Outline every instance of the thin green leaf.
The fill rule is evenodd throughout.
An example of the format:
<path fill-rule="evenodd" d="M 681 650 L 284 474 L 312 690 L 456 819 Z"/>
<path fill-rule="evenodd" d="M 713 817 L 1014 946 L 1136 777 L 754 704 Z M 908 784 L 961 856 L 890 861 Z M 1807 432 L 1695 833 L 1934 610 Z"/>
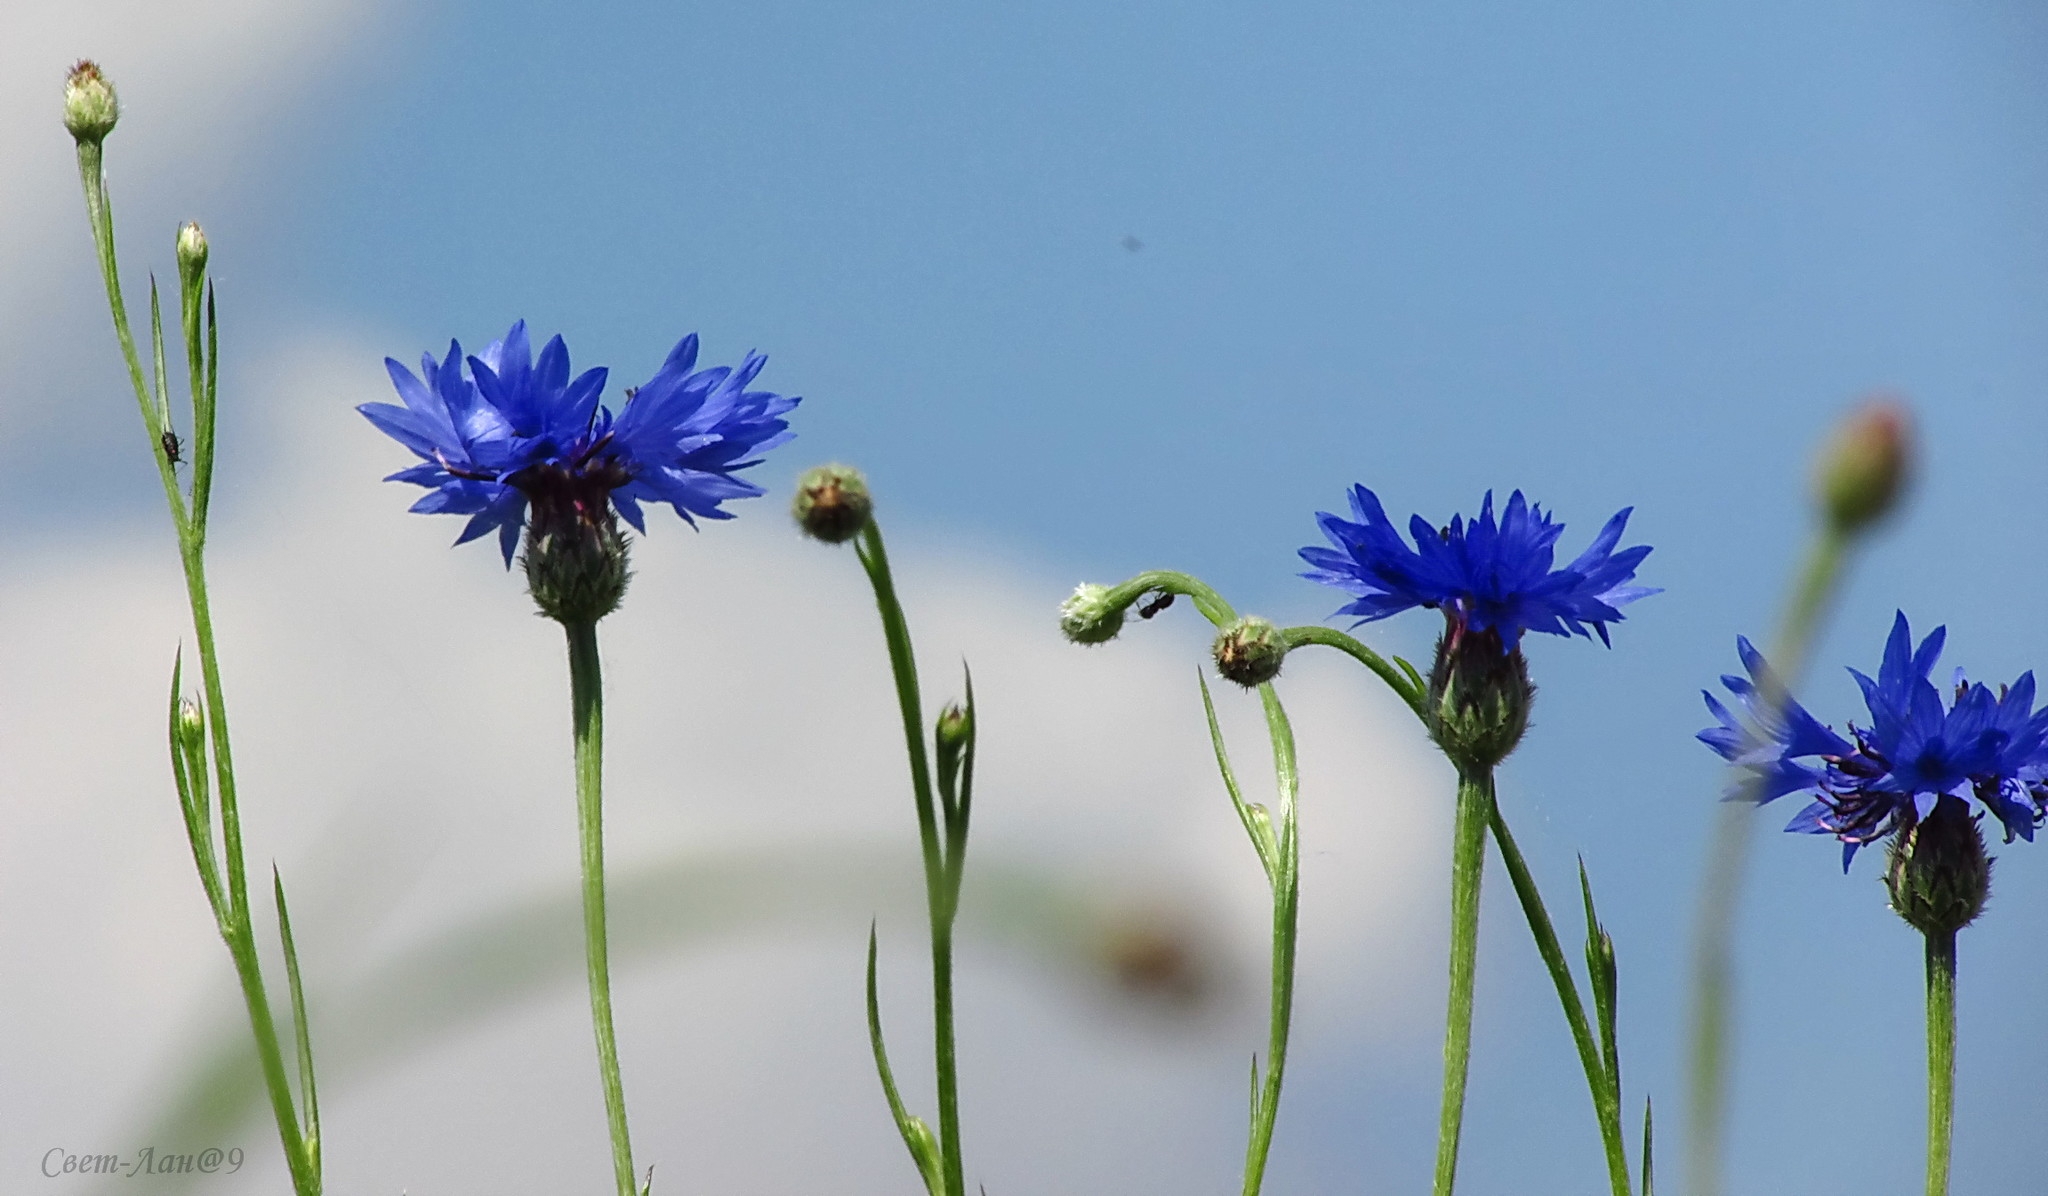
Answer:
<path fill-rule="evenodd" d="M 1585 952 L 1603 1053 L 1603 1062 L 1618 1106 L 1621 1092 L 1621 1080 L 1616 1029 L 1617 983 L 1616 964 L 1612 940 L 1598 920 L 1587 871 L 1582 857 L 1579 862 L 1579 876 L 1584 904 L 1587 932 Z"/>
<path fill-rule="evenodd" d="M 1217 718 L 1212 696 L 1206 684 L 1206 679 L 1198 667 L 1198 680 L 1204 702 L 1207 722 L 1218 767 L 1233 805 L 1262 862 L 1270 885 L 1278 886 L 1280 878 L 1279 848 L 1268 817 L 1262 807 L 1248 805 L 1243 798 L 1228 757 L 1227 749 Z"/>
<path fill-rule="evenodd" d="M 224 925 L 224 915 L 216 860 L 214 856 L 210 816 L 210 794 L 204 758 L 196 759 L 187 750 L 181 730 L 182 698 L 182 649 L 181 645 L 175 656 L 169 703 L 167 734 L 180 806 L 195 864 L 218 925 Z"/>
<path fill-rule="evenodd" d="M 978 724 L 971 671 L 963 659 L 964 711 L 967 721 L 967 735 L 960 765 L 955 826 L 949 840 L 947 852 L 950 876 L 950 893 L 956 905 L 964 873 L 964 864 L 971 818 L 973 782 L 978 734 Z"/>
<path fill-rule="evenodd" d="M 1650 1101 L 1646 1096 L 1641 1159 L 1642 1175 L 1641 1196 L 1654 1196 L 1653 1179 L 1654 1166 L 1653 1158 L 1652 1107 Z"/>
<path fill-rule="evenodd" d="M 317 1092 L 309 1025 L 294 938 L 279 871 L 273 864 L 274 896 L 287 974 L 297 1055 L 304 1140 L 311 1172 L 319 1174 L 320 1131 Z"/>
<path fill-rule="evenodd" d="M 1582 1062 L 1609 1166 L 1610 1185 L 1617 1196 L 1629 1196 L 1633 1187 L 1628 1178 L 1618 1092 L 1605 1064 L 1602 1050 L 1586 1017 L 1582 998 L 1571 974 L 1552 921 L 1533 878 L 1496 803 L 1490 827 L 1540 953 L 1551 976 Z"/>
<path fill-rule="evenodd" d="M 931 1196 L 939 1196 L 942 1182 L 940 1156 L 928 1126 L 921 1120 L 908 1112 L 902 1101 L 888 1061 L 880 1018 L 877 985 L 878 940 L 875 925 L 871 923 L 866 972 L 866 1004 L 872 1051 L 887 1102 L 900 1134 Z"/>

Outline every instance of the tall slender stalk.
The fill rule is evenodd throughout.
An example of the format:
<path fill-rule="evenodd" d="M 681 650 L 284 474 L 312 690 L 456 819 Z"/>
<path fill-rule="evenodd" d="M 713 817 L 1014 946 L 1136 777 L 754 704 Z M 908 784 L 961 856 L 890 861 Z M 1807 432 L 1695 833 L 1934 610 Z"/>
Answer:
<path fill-rule="evenodd" d="M 934 796 L 913 647 L 904 614 L 896 593 L 879 522 L 870 518 L 859 534 L 855 549 L 870 581 L 884 629 L 910 766 L 925 878 L 932 964 L 934 1055 L 938 1100 L 939 1196 L 965 1196 L 963 1151 L 960 1138 L 953 985 L 953 933 L 966 840 L 966 802 L 948 799 L 946 835 L 942 841 L 938 804 Z M 921 1166 L 928 1143 L 919 1141 L 908 1114 L 898 1114 L 899 1127 Z M 883 1062 L 876 1027 L 877 1061 Z M 884 1071 L 885 1086 L 894 1086 Z"/>
<path fill-rule="evenodd" d="M 1752 843 L 1751 826 L 1754 801 L 1742 796 L 1723 804 L 1716 817 L 1694 937 L 1688 1053 L 1687 1162 L 1690 1196 L 1719 1196 L 1722 1187 L 1721 1164 L 1725 1148 L 1733 990 L 1735 921 Z M 1803 673 L 1815 638 L 1839 585 L 1854 536 L 1834 524 L 1824 523 L 1809 545 L 1777 633 L 1766 656 L 1775 665 L 1761 696 L 1765 710 L 1781 704 Z"/>
<path fill-rule="evenodd" d="M 1948 1196 L 1953 1125 L 1956 1023 L 1955 1002 L 1957 960 L 1955 931 L 1929 932 L 1925 936 L 1927 1007 L 1928 1099 L 1926 1196 Z"/>
<path fill-rule="evenodd" d="M 565 623 L 571 680 L 578 818 L 581 851 L 582 897 L 588 985 L 618 1196 L 636 1196 L 635 1173 L 617 1048 L 610 987 L 602 815 L 603 706 L 601 664 L 594 623 Z"/>
<path fill-rule="evenodd" d="M 151 294 L 153 384 L 139 357 L 120 284 L 111 207 L 106 188 L 101 143 L 81 138 L 76 150 L 90 229 L 116 335 L 164 491 L 175 532 L 201 670 L 204 728 L 187 746 L 172 728 L 173 763 L 194 857 L 220 934 L 230 953 L 256 1045 L 259 1063 L 296 1196 L 318 1196 L 322 1187 L 317 1114 L 303 996 L 296 983 L 297 960 L 286 925 L 288 965 L 294 976 L 292 1010 L 304 1110 L 296 1098 L 263 977 L 251 914 L 232 752 L 205 570 L 207 502 L 211 490 L 217 373 L 211 292 L 203 283 L 203 256 L 190 266 L 181 261 L 181 320 L 190 381 L 194 453 L 191 503 L 179 483 L 164 358 L 161 308 L 152 282 Z M 217 788 L 222 860 L 217 869 L 204 756 L 212 759 L 211 787 Z M 277 907 L 283 919 L 282 880 L 275 884 Z M 201 342 L 203 295 L 205 342 Z"/>
<path fill-rule="evenodd" d="M 1491 772 L 1460 773 L 1453 838 L 1449 986 L 1444 1049 L 1444 1075 L 1437 1155 L 1433 1191 L 1436 1196 L 1450 1196 L 1454 1188 L 1470 1054 L 1481 885 L 1488 828 L 1494 813 L 1494 786 Z"/>

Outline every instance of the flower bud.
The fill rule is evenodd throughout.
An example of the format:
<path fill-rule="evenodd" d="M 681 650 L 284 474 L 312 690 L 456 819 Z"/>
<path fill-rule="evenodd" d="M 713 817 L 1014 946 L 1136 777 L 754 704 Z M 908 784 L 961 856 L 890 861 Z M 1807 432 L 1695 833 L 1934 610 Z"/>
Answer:
<path fill-rule="evenodd" d="M 627 544 L 619 528 L 608 496 L 619 480 L 600 471 L 569 472 L 552 466 L 523 472 L 518 486 L 530 500 L 530 518 L 521 559 L 531 594 L 543 615 L 566 625 L 595 623 L 618 608 L 630 579 Z"/>
<path fill-rule="evenodd" d="M 179 227 L 176 243 L 176 255 L 181 278 L 189 285 L 192 280 L 203 273 L 207 264 L 209 249 L 205 234 L 197 222 L 187 222 Z"/>
<path fill-rule="evenodd" d="M 872 500 L 863 476 L 851 466 L 828 464 L 811 469 L 799 478 L 791 512 L 806 535 L 827 543 L 841 543 L 859 534 L 867 524 L 872 514 Z"/>
<path fill-rule="evenodd" d="M 1109 588 L 1093 583 L 1081 583 L 1060 608 L 1060 624 L 1062 632 L 1071 642 L 1087 645 L 1104 643 L 1116 637 L 1124 622 L 1124 609 L 1109 602 Z"/>
<path fill-rule="evenodd" d="M 197 702 L 189 698 L 180 700 L 176 728 L 176 733 L 181 744 L 188 752 L 204 744 L 205 727 L 202 709 Z"/>
<path fill-rule="evenodd" d="M 115 126 L 120 111 L 114 88 L 91 60 L 80 60 L 72 68 L 67 79 L 64 95 L 64 125 L 78 143 L 98 145 Z"/>
<path fill-rule="evenodd" d="M 1875 399 L 1861 405 L 1839 424 L 1816 464 L 1816 492 L 1826 517 L 1837 532 L 1848 534 L 1861 531 L 1887 514 L 1895 506 L 1911 475 L 1914 451 L 1910 412 L 1897 400 Z"/>
<path fill-rule="evenodd" d="M 1219 674 L 1245 688 L 1254 688 L 1278 676 L 1288 648 L 1279 629 L 1266 618 L 1247 616 L 1239 619 L 1217 637 L 1211 650 Z"/>
<path fill-rule="evenodd" d="M 1987 855 L 1984 840 L 1975 819 L 1959 799 L 1943 796 L 1929 816 L 1899 834 L 1890 846 L 1886 876 L 1891 906 L 1907 923 L 1929 935 L 1950 935 L 1967 925 L 1981 913 L 1988 898 L 1992 862 Z"/>
<path fill-rule="evenodd" d="M 941 756 L 951 753 L 956 754 L 963 750 L 972 732 L 972 715 L 958 703 L 947 703 L 938 717 L 935 729 L 935 739 Z"/>
<path fill-rule="evenodd" d="M 1506 649 L 1497 630 L 1473 632 L 1453 616 L 1450 627 L 1439 641 L 1427 696 L 1426 719 L 1431 736 L 1455 766 L 1465 771 L 1489 771 L 1514 750 L 1526 730 L 1534 689 L 1528 679 L 1526 661 L 1519 648 Z"/>

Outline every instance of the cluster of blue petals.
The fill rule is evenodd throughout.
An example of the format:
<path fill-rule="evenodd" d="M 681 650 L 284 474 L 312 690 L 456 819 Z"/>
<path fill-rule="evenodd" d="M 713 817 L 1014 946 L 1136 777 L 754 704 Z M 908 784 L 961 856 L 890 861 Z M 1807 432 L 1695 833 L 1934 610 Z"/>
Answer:
<path fill-rule="evenodd" d="M 1410 518 L 1411 549 L 1369 488 L 1356 484 L 1350 495 L 1354 521 L 1319 511 L 1317 521 L 1333 548 L 1314 546 L 1300 549 L 1300 556 L 1314 568 L 1302 576 L 1352 594 L 1358 599 L 1335 612 L 1371 622 L 1416 607 L 1441 608 L 1462 631 L 1496 631 L 1506 649 L 1516 648 L 1524 631 L 1608 638 L 1607 624 L 1623 620 L 1619 607 L 1660 590 L 1629 585 L 1649 545 L 1616 550 L 1632 508 L 1617 512 L 1575 561 L 1553 569 L 1553 549 L 1565 526 L 1515 490 L 1496 519 L 1491 491 L 1486 495 L 1480 515 L 1468 522 L 1458 515 L 1441 531 L 1418 515 Z"/>
<path fill-rule="evenodd" d="M 1827 728 L 1784 692 L 1761 655 L 1746 639 L 1737 639 L 1738 652 L 1749 677 L 1724 676 L 1722 680 L 1744 711 L 1741 718 L 1708 693 L 1705 702 L 1718 723 L 1697 737 L 1744 773 L 1731 795 L 1764 803 L 1788 793 L 1805 792 L 1815 799 L 1786 826 L 1788 831 L 1835 835 L 1843 844 L 1844 870 L 1859 848 L 1927 818 L 1942 800 L 1967 803 L 1973 796 L 2002 823 L 2007 843 L 2016 837 L 2031 840 L 2048 807 L 2048 708 L 2033 710 L 2036 685 L 2031 671 L 1997 693 L 1955 671 L 1950 704 L 1929 678 L 1945 642 L 1945 628 L 1937 628 L 1914 648 L 1907 617 L 1898 613 L 1876 679 L 1851 669 L 1871 715 L 1867 728 L 1850 724 L 1848 739 Z"/>
<path fill-rule="evenodd" d="M 609 493 L 611 505 L 636 529 L 645 533 L 642 503 L 667 503 L 686 521 L 730 518 L 721 503 L 764 493 L 735 474 L 793 435 L 782 417 L 801 400 L 749 388 L 767 358 L 751 353 L 739 367 L 696 368 L 698 341 L 693 333 L 680 341 L 650 381 L 631 391 L 616 416 L 600 402 L 608 370 L 593 368 L 573 378 L 563 338 L 555 336 L 532 358 L 524 320 L 480 353 L 469 356 L 453 341 L 444 360 L 424 355 L 419 376 L 388 357 L 385 364 L 404 406 L 371 402 L 358 408 L 374 424 L 423 460 L 386 478 L 429 488 L 411 511 L 470 515 L 457 544 L 497 531 L 507 564 L 516 551 L 530 496 L 526 486 L 548 473 L 593 483 Z"/>

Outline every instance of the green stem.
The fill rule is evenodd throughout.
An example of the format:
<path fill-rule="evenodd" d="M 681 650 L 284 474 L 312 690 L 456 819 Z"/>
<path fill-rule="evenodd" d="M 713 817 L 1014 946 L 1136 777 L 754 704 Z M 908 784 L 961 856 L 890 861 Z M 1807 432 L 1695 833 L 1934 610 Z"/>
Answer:
<path fill-rule="evenodd" d="M 190 517 L 172 465 L 161 447 L 163 417 L 141 365 L 120 285 L 111 208 L 106 194 L 101 145 L 80 142 L 77 156 L 91 232 L 113 323 L 174 524 L 201 664 L 207 711 L 208 736 L 219 794 L 226 889 L 224 900 L 209 886 L 217 927 L 232 957 L 258 1051 L 259 1063 L 297 1196 L 320 1196 L 320 1170 L 302 1135 L 263 979 L 248 904 L 244 856 L 226 710 L 211 619 L 204 565 L 204 524 Z M 195 857 L 212 846 L 194 839 Z M 210 841 L 210 824 L 187 829 L 205 834 Z M 160 324 L 152 331 L 160 339 Z"/>
<path fill-rule="evenodd" d="M 581 844 L 582 900 L 590 1001 L 619 1196 L 636 1196 L 635 1176 L 614 1027 L 609 975 L 602 822 L 602 678 L 595 623 L 566 623 L 572 692 L 578 818 Z"/>
<path fill-rule="evenodd" d="M 1354 637 L 1335 629 L 1316 624 L 1285 628 L 1282 634 L 1289 650 L 1308 644 L 1332 647 L 1349 655 L 1381 678 L 1420 718 L 1423 714 L 1424 691 L 1413 679 Z"/>
<path fill-rule="evenodd" d="M 1611 1070 L 1593 1032 L 1554 927 L 1532 875 L 1496 805 L 1489 825 L 1540 953 L 1552 977 L 1586 1075 L 1607 1160 L 1611 1186 L 1616 1196 L 1628 1196 L 1632 1193 L 1621 1119 L 1618 1068 Z"/>
<path fill-rule="evenodd" d="M 1490 770 L 1476 775 L 1460 772 L 1453 840 L 1451 934 L 1448 1001 L 1444 1049 L 1444 1076 L 1434 1188 L 1434 1196 L 1450 1196 L 1454 1187 L 1470 1052 L 1481 887 L 1487 834 L 1494 807 L 1493 779 Z"/>
<path fill-rule="evenodd" d="M 857 552 L 869 576 L 884 629 L 911 768 L 926 886 L 933 974 L 934 1050 L 944 1196 L 965 1196 L 963 1154 L 960 1139 L 952 973 L 954 916 L 958 905 L 958 877 L 946 858 L 934 800 L 913 648 L 902 606 L 897 598 L 879 522 L 871 517 L 858 539 Z"/>
<path fill-rule="evenodd" d="M 1692 1196 L 1719 1196 L 1722 1186 L 1721 1163 L 1725 1148 L 1733 988 L 1735 920 L 1751 845 L 1750 816 L 1756 803 L 1745 794 L 1723 804 L 1715 820 L 1694 939 L 1691 991 L 1693 995 L 1688 1048 L 1687 1168 Z M 1768 657 L 1773 670 L 1760 684 L 1760 706 L 1767 709 L 1782 703 L 1803 672 L 1816 635 L 1839 584 L 1853 539 L 1825 525 L 1810 544 Z"/>
<path fill-rule="evenodd" d="M 1279 803 L 1277 856 L 1270 877 L 1273 900 L 1268 1044 L 1263 1084 L 1256 1097 L 1247 1149 L 1243 1196 L 1259 1196 L 1278 1112 L 1288 1050 L 1295 971 L 1299 900 L 1299 862 L 1295 749 L 1291 725 L 1271 684 L 1259 686 L 1273 750 Z"/>
<path fill-rule="evenodd" d="M 1926 933 L 1927 1038 L 1928 1050 L 1928 1115 L 1926 1196 L 1948 1196 L 1953 1120 L 1956 1021 L 1955 998 L 1957 960 L 1955 931 Z"/>
<path fill-rule="evenodd" d="M 1202 615 L 1219 628 L 1225 628 L 1236 619 L 1235 609 L 1214 590 L 1201 580 L 1183 572 L 1168 570 L 1153 570 L 1140 573 L 1110 588 L 1106 598 L 1108 605 L 1119 610 L 1127 607 L 1145 593 L 1156 592 L 1188 597 Z"/>

